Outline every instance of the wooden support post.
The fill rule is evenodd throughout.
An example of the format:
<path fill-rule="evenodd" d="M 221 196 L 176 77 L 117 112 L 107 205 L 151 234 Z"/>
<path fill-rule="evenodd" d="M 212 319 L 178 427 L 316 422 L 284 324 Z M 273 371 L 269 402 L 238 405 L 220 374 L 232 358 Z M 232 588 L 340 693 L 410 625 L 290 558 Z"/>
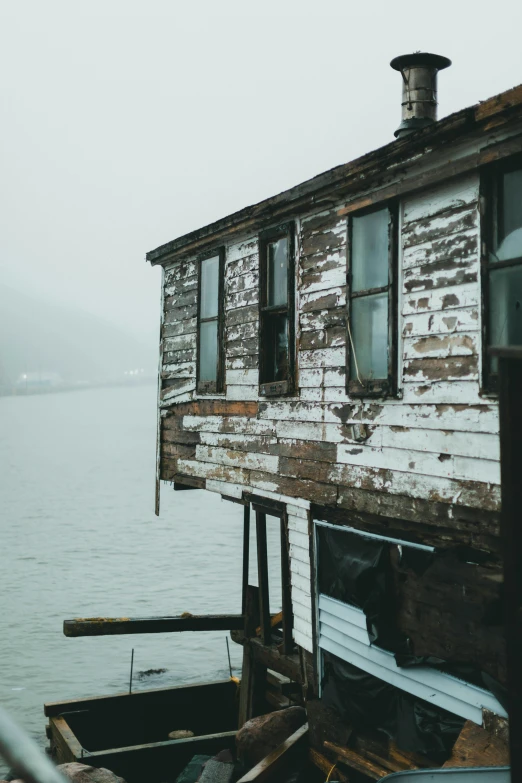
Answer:
<path fill-rule="evenodd" d="M 250 540 L 250 505 L 244 505 L 244 520 L 243 543 L 243 557 L 242 580 L 242 612 L 244 615 L 246 611 L 247 595 L 249 580 L 249 548 Z"/>
<path fill-rule="evenodd" d="M 280 522 L 281 540 L 281 574 L 282 596 L 283 634 L 283 652 L 286 654 L 291 654 L 293 650 L 293 617 L 291 591 L 291 582 L 288 529 L 288 522 L 286 512 L 281 518 Z"/>
<path fill-rule="evenodd" d="M 260 614 L 261 636 L 264 645 L 270 645 L 271 641 L 271 623 L 269 601 L 269 592 L 268 569 L 267 546 L 266 513 L 256 511 L 256 528 L 257 550 Z"/>
<path fill-rule="evenodd" d="M 500 446 L 501 450 L 501 536 L 503 545 L 504 561 L 505 610 L 506 624 L 505 632 L 507 648 L 509 733 L 511 764 L 511 777 L 513 781 L 522 780 L 522 572 L 519 562 L 522 545 L 522 529 L 521 525 L 522 503 L 522 350 L 518 349 L 505 349 L 501 349 L 499 359 Z"/>
<path fill-rule="evenodd" d="M 264 713 L 264 693 L 266 685 L 266 666 L 256 660 L 251 647 L 250 639 L 255 633 L 255 629 L 259 621 L 259 588 L 252 586 L 248 586 L 246 596 L 243 654 L 243 659 L 240 692 L 238 728 L 241 728 L 244 723 L 252 717 Z"/>

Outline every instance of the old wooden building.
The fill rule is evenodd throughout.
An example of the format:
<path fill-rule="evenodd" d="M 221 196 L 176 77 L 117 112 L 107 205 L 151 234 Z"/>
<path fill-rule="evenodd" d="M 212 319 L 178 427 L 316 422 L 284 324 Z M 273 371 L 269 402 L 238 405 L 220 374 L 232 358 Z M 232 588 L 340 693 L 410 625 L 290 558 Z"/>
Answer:
<path fill-rule="evenodd" d="M 488 346 L 522 343 L 522 86 L 436 121 L 436 72 L 450 64 L 446 59 L 418 53 L 392 61 L 403 77 L 403 121 L 392 143 L 148 252 L 147 260 L 164 268 L 159 397 L 157 503 L 160 484 L 204 489 L 245 505 L 245 525 L 252 507 L 256 514 L 261 636 L 244 634 L 246 668 L 267 667 L 298 681 L 318 715 L 331 709 L 345 725 L 364 724 L 410 750 L 418 750 L 398 713 L 421 714 L 423 704 L 434 708 L 438 726 L 447 714 L 482 725 L 484 711 L 505 716 L 501 691 L 506 679 L 501 605 L 502 567 L 499 541 L 500 479 L 496 360 L 488 355 Z M 267 513 L 281 519 L 283 592 L 282 637 L 278 637 L 269 616 L 265 542 Z M 255 695 L 244 693 L 244 718 L 256 712 Z M 358 672 L 368 698 L 353 698 Z M 244 612 L 250 599 L 244 583 Z M 370 706 L 380 699 L 380 715 Z M 426 747 L 433 757 L 442 748 Z"/>

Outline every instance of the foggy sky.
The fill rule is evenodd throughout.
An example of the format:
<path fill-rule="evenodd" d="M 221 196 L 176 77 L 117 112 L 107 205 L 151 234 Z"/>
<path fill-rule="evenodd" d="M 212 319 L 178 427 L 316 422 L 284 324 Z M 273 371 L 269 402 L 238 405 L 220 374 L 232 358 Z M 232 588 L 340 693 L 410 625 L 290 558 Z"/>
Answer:
<path fill-rule="evenodd" d="M 82 308 L 134 331 L 157 332 L 159 320 L 159 272 L 144 262 L 145 251 L 391 141 L 400 120 L 401 76 L 389 67 L 391 57 L 416 50 L 430 51 L 450 57 L 454 65 L 439 76 L 439 118 L 522 82 L 520 39 L 522 4 L 519 0 L 412 2 L 317 0 L 192 0 L 0 0 L 0 184 L 0 283 Z"/>

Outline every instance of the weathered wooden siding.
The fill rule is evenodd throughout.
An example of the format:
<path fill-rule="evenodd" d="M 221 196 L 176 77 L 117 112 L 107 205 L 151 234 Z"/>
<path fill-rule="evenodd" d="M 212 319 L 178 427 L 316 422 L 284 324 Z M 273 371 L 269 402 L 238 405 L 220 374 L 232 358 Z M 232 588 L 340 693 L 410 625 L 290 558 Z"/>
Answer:
<path fill-rule="evenodd" d="M 201 481 L 215 482 L 325 505 L 410 519 L 416 514 L 432 516 L 434 502 L 449 528 L 457 506 L 491 512 L 488 533 L 495 536 L 499 503 L 499 457 L 497 404 L 479 395 L 480 314 L 478 174 L 461 177 L 404 200 L 401 207 L 399 294 L 399 396 L 385 400 L 351 400 L 346 393 L 346 218 L 335 208 L 299 218 L 296 244 L 297 306 L 297 396 L 291 399 L 266 400 L 259 397 L 258 294 L 259 257 L 256 236 L 226 246 L 225 314 L 226 394 L 185 406 L 195 398 L 197 265 L 194 257 L 179 261 L 166 269 L 163 337 L 162 444 L 162 478 L 168 480 L 180 473 Z M 206 411 L 202 416 L 196 411 L 202 403 Z M 476 536 L 485 533 L 477 523 Z"/>
<path fill-rule="evenodd" d="M 239 499 L 248 491 L 288 503 L 294 641 L 311 653 L 313 646 L 309 524 L 310 504 L 349 518 L 351 524 L 385 532 L 391 529 L 438 546 L 464 544 L 498 553 L 499 467 L 498 414 L 496 403 L 479 396 L 480 316 L 478 177 L 465 176 L 404 201 L 401 205 L 399 296 L 399 396 L 385 400 L 350 399 L 346 393 L 346 219 L 336 208 L 299 218 L 296 242 L 297 395 L 291 399 L 259 398 L 258 291 L 259 257 L 256 237 L 247 237 L 226 247 L 225 310 L 225 394 L 198 398 L 196 394 L 197 258 L 185 258 L 165 270 L 161 412 L 161 477 L 165 480 L 191 480 L 196 485 Z M 442 610 L 433 606 L 415 590 L 405 597 L 401 622 L 410 635 L 415 635 L 421 650 L 435 643 L 422 619 Z M 496 637 L 487 632 L 478 652 L 491 672 L 501 674 L 494 669 Z M 486 566 L 487 586 L 484 601 L 492 600 L 500 574 L 498 560 Z"/>
<path fill-rule="evenodd" d="M 309 512 L 305 509 L 289 504 L 287 507 L 290 550 L 291 588 L 294 622 L 293 635 L 297 644 L 308 651 L 313 653 L 313 636 L 312 613 L 310 551 L 309 526 Z"/>

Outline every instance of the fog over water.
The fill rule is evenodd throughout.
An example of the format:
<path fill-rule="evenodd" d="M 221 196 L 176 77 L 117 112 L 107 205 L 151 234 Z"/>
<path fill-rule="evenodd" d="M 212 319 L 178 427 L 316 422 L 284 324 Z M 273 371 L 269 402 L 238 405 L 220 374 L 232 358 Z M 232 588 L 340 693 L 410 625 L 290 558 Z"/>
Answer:
<path fill-rule="evenodd" d="M 43 703 L 49 701 L 120 692 L 128 690 L 131 649 L 135 648 L 135 673 L 149 669 L 167 668 L 166 674 L 135 680 L 134 689 L 229 677 L 225 632 L 164 634 L 66 639 L 62 633 L 62 620 L 79 616 L 148 616 L 241 611 L 242 507 L 220 499 L 219 495 L 197 490 L 174 493 L 169 485 L 163 485 L 161 517 L 154 516 L 156 388 L 152 385 L 126 389 L 103 389 L 22 397 L 0 397 L 0 463 L 2 467 L 2 547 L 0 637 L 0 702 L 34 738 L 45 744 Z M 279 531 L 276 521 L 269 518 L 269 553 L 276 554 Z M 231 643 L 233 666 L 241 666 L 241 648 Z M 277 557 L 273 558 L 272 581 L 278 583 Z M 251 583 L 257 584 L 255 564 L 251 559 Z"/>
<path fill-rule="evenodd" d="M 0 0 L 0 183 L 0 387 L 12 389 L 20 374 L 53 372 L 69 383 L 113 382 L 134 367 L 152 376 L 157 359 L 161 270 L 145 264 L 146 251 L 388 143 L 400 121 L 401 77 L 388 66 L 393 56 L 414 51 L 434 51 L 454 61 L 439 79 L 439 118 L 522 83 L 520 0 L 427 3 L 332 0 L 199 0 L 190 4 L 181 0 Z M 166 667 L 166 674 L 135 686 L 151 687 L 228 675 L 225 634 L 192 634 L 64 639 L 62 619 L 84 615 L 147 615 L 240 610 L 242 509 L 208 493 L 163 491 L 161 518 L 154 517 L 156 388 L 108 388 L 26 397 L 0 397 L 0 528 L 3 557 L 0 572 L 0 700 L 33 736 L 44 744 L 43 701 L 126 690 L 133 645 L 136 671 Z M 277 549 L 278 528 L 271 522 L 269 546 Z M 240 649 L 232 644 L 234 666 L 240 663 Z"/>

